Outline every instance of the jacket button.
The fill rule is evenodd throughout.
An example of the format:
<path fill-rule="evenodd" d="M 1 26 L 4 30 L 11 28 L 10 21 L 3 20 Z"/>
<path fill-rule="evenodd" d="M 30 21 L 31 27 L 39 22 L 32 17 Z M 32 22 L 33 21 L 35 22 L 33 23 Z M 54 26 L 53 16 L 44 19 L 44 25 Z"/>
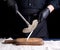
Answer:
<path fill-rule="evenodd" d="M 31 6 L 31 3 L 29 3 L 29 6 Z"/>

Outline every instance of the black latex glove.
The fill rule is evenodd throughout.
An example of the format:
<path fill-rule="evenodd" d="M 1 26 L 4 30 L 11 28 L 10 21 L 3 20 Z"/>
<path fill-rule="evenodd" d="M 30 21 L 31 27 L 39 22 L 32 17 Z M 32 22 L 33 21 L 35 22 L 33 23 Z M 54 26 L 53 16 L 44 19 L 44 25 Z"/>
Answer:
<path fill-rule="evenodd" d="M 50 10 L 47 8 L 45 9 L 41 12 L 39 14 L 39 19 L 38 19 L 40 22 L 48 17 L 49 13 L 50 15 Z"/>
<path fill-rule="evenodd" d="M 18 8 L 17 4 L 15 0 L 7 0 L 7 2 L 8 6 L 13 8 L 13 10 L 16 10 L 14 11 L 18 10 Z"/>
<path fill-rule="evenodd" d="M 7 0 L 8 7 L 9 6 L 13 6 L 11 7 L 15 6 L 15 2 L 16 4 L 15 0 Z"/>

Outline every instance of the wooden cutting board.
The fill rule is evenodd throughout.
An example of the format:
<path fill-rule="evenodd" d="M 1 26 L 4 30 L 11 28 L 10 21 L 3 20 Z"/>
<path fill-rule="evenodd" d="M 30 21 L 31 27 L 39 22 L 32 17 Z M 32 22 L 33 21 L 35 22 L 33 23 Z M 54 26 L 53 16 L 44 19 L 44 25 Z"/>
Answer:
<path fill-rule="evenodd" d="M 18 38 L 16 39 L 10 40 L 6 40 L 2 43 L 5 44 L 10 44 L 23 45 L 43 45 L 44 44 L 44 40 L 40 38 L 29 38 L 27 42 L 27 38 Z"/>

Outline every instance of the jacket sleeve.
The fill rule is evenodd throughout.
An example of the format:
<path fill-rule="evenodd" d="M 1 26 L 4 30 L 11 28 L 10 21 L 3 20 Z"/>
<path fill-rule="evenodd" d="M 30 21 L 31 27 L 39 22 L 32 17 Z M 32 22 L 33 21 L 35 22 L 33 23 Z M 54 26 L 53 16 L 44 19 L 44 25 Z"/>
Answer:
<path fill-rule="evenodd" d="M 51 2 L 49 4 L 53 5 L 55 9 L 59 9 L 60 7 L 60 0 L 51 0 Z"/>

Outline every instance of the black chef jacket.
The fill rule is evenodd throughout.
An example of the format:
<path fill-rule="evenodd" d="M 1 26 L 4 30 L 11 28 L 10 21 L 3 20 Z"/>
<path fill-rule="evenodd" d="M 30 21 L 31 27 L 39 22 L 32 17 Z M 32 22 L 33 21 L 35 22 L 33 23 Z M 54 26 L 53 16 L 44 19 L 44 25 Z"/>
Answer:
<path fill-rule="evenodd" d="M 16 0 L 20 11 L 25 14 L 28 13 L 26 14 L 31 13 L 37 13 L 37 12 L 42 10 L 40 9 L 43 9 L 50 4 L 54 6 L 55 8 L 56 9 L 60 7 L 59 2 L 59 0 Z"/>
<path fill-rule="evenodd" d="M 19 10 L 29 22 L 29 19 L 33 21 L 32 18 L 35 18 L 35 16 L 30 16 L 30 14 L 37 14 L 39 13 L 44 9 L 50 4 L 54 6 L 55 9 L 58 9 L 60 7 L 59 2 L 59 0 L 17 0 L 19 1 L 16 0 Z M 38 24 L 38 25 L 36 29 L 38 29 L 34 31 L 36 32 L 32 32 L 34 33 L 30 36 L 32 37 L 36 37 L 41 38 L 39 37 L 46 38 L 48 37 L 47 32 L 48 34 L 46 21 L 45 19 L 41 24 L 42 25 Z M 38 14 L 37 16 L 36 15 L 37 19 L 39 18 Z M 41 30 L 40 28 L 41 26 Z M 27 18 L 27 16 L 28 16 L 28 17 Z"/>

